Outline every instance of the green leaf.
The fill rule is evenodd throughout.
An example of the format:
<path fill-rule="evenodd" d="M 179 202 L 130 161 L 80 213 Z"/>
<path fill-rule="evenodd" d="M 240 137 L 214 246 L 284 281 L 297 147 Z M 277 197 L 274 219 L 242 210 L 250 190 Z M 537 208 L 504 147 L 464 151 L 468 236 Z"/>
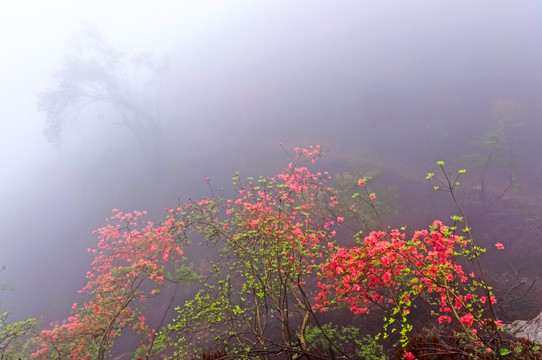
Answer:
<path fill-rule="evenodd" d="M 433 190 L 439 190 L 439 186 L 437 185 L 436 184 L 433 188 L 435 189 Z"/>
<path fill-rule="evenodd" d="M 429 179 L 433 178 L 435 174 L 430 172 L 428 173 L 427 174 L 427 175 L 425 179 Z"/>
<path fill-rule="evenodd" d="M 444 166 L 445 164 L 445 162 L 441 160 L 439 161 L 437 161 L 437 165 L 440 166 Z"/>
<path fill-rule="evenodd" d="M 501 348 L 500 350 L 500 354 L 501 356 L 505 356 L 511 354 L 512 352 L 512 351 L 506 348 Z"/>
<path fill-rule="evenodd" d="M 465 174 L 467 170 L 465 169 L 461 169 L 457 172 L 460 174 Z"/>

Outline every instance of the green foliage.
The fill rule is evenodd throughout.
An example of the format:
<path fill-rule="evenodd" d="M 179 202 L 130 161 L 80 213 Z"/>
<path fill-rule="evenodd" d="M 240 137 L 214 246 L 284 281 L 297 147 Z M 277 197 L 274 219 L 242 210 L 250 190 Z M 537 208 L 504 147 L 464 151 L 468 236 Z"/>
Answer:
<path fill-rule="evenodd" d="M 19 359 L 23 357 L 25 348 L 24 341 L 26 337 L 30 332 L 36 323 L 36 319 L 32 318 L 16 322 L 9 322 L 8 319 L 10 312 L 7 311 L 0 314 L 0 359 L 2 360 Z M 7 290 L 11 290 L 7 284 L 0 284 L 0 293 Z M 0 272 L 6 269 L 5 266 L 0 266 Z"/>
<path fill-rule="evenodd" d="M 26 336 L 36 324 L 36 320 L 32 318 L 26 320 L 10 323 L 7 319 L 10 312 L 5 312 L 0 315 L 0 359 L 18 359 L 23 346 L 22 338 Z"/>
<path fill-rule="evenodd" d="M 174 271 L 174 277 L 170 277 L 181 284 L 187 286 L 201 281 L 201 277 L 194 269 L 193 264 L 188 264 L 184 263 L 176 264 Z"/>
<path fill-rule="evenodd" d="M 175 350 L 172 358 L 192 358 L 198 356 L 205 348 L 210 338 L 215 344 L 226 346 L 230 338 L 244 332 L 242 321 L 237 321 L 244 311 L 238 304 L 233 304 L 231 297 L 231 278 L 226 276 L 226 280 L 220 280 L 217 285 L 207 285 L 195 295 L 193 299 L 186 302 L 184 306 L 175 308 L 177 315 L 165 330 L 161 331 L 158 338 L 163 345 L 159 348 L 173 347 Z"/>
<path fill-rule="evenodd" d="M 500 354 L 501 356 L 505 356 L 511 354 L 512 352 L 512 351 L 506 348 L 501 348 L 500 350 Z"/>
<path fill-rule="evenodd" d="M 333 359 L 355 359 L 378 360 L 386 360 L 389 358 L 384 354 L 382 345 L 378 344 L 377 340 L 369 335 L 361 336 L 358 328 L 351 326 L 338 326 L 327 323 L 320 327 L 311 325 L 307 327 L 306 333 L 306 337 L 308 345 L 308 350 L 319 353 L 323 353 Z"/>

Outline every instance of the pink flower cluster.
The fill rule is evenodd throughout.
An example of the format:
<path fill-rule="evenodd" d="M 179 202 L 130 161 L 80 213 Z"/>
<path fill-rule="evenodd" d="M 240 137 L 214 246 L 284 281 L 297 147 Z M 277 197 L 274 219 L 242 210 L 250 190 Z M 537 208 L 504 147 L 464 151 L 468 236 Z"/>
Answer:
<path fill-rule="evenodd" d="M 98 248 L 88 250 L 96 256 L 92 264 L 92 270 L 87 273 L 88 282 L 80 292 L 88 294 L 90 298 L 81 304 L 73 303 L 72 310 L 75 314 L 59 324 L 55 324 L 52 330 L 43 330 L 39 335 L 38 349 L 32 354 L 32 358 L 90 359 L 96 356 L 96 348 L 103 352 L 107 350 L 124 327 L 132 327 L 137 334 L 146 333 L 150 341 L 152 332 L 148 327 L 137 303 L 156 293 L 164 278 L 165 270 L 165 263 L 172 260 L 177 261 L 183 251 L 174 241 L 174 234 L 180 230 L 173 216 L 156 225 L 150 222 L 142 225 L 138 219 L 146 213 L 136 211 L 125 215 L 114 208 L 115 215 L 108 219 L 112 223 L 95 231 L 99 237 Z"/>
<path fill-rule="evenodd" d="M 467 245 L 465 240 L 453 234 L 441 221 L 435 220 L 429 230 L 416 231 L 411 239 L 407 241 L 405 234 L 395 229 L 389 232 L 372 232 L 366 237 L 362 246 L 349 249 L 339 248 L 321 268 L 321 280 L 318 284 L 320 289 L 314 308 L 324 311 L 330 302 L 329 297 L 336 297 L 339 302 L 348 304 L 353 314 L 369 312 L 369 304 L 388 302 L 401 307 L 404 314 L 409 312 L 411 300 L 424 292 L 438 294 L 440 302 L 438 322 L 441 324 L 452 323 L 452 314 L 463 313 L 458 320 L 468 328 L 480 322 L 471 310 L 473 302 L 478 298 L 472 294 L 461 294 L 456 285 L 470 280 L 461 266 L 457 264 L 454 257 L 458 249 Z M 481 297 L 480 302 L 485 302 L 487 298 Z"/>

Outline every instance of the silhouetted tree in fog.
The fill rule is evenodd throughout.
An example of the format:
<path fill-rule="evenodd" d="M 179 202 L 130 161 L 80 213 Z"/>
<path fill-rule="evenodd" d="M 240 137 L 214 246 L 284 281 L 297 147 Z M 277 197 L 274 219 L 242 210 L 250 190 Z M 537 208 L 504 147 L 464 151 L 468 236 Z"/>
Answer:
<path fill-rule="evenodd" d="M 53 84 L 48 90 L 40 94 L 39 109 L 47 113 L 47 126 L 44 132 L 50 142 L 58 144 L 62 141 L 68 123 L 78 120 L 83 110 L 92 106 L 105 106 L 112 110 L 111 125 L 116 124 L 126 127 L 137 140 L 146 158 L 150 160 L 156 157 L 159 147 L 162 129 L 160 117 L 159 104 L 160 89 L 159 76 L 165 66 L 157 64 L 150 53 L 134 53 L 116 49 L 109 45 L 98 31 L 90 25 L 86 25 L 74 39 L 67 51 L 58 69 L 53 75 Z"/>

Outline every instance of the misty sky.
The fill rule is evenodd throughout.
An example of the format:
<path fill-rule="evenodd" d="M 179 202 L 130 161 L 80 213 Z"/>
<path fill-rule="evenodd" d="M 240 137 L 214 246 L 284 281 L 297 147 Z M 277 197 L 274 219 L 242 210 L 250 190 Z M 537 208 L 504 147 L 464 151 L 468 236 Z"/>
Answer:
<path fill-rule="evenodd" d="M 250 175 L 275 171 L 285 160 L 277 144 L 302 145 L 321 143 L 330 153 L 330 168 L 340 162 L 353 166 L 370 158 L 375 162 L 393 158 L 430 164 L 442 157 L 453 158 L 494 122 L 494 105 L 507 101 L 516 105 L 518 121 L 539 130 L 542 98 L 542 1 L 263 1 L 22 1 L 3 6 L 0 15 L 0 122 L 0 159 L 3 169 L 0 176 L 0 200 L 3 206 L 0 221 L 0 264 L 8 267 L 0 276 L 0 283 L 9 283 L 16 291 L 1 295 L 2 309 L 14 310 L 16 316 L 64 314 L 82 286 L 89 259 L 85 251 L 95 240 L 90 231 L 102 225 L 111 208 L 149 210 L 158 218 L 161 210 L 176 203 L 178 196 L 198 195 L 206 190 L 203 179 L 210 177 L 226 188 L 234 170 L 253 171 Z M 158 59 L 167 59 L 168 70 L 159 76 L 163 136 L 158 157 L 149 163 L 141 155 L 141 150 L 126 130 L 115 125 L 115 112 L 97 108 L 91 109 L 65 131 L 65 142 L 54 148 L 43 135 L 46 115 L 37 110 L 38 94 L 51 86 L 51 75 L 58 70 L 70 43 L 83 22 L 91 23 L 113 47 L 132 52 L 148 51 Z M 535 168 L 542 174 L 542 162 L 536 132 L 531 131 L 529 142 L 523 141 Z M 36 301 L 36 292 L 44 293 L 42 300 Z"/>

